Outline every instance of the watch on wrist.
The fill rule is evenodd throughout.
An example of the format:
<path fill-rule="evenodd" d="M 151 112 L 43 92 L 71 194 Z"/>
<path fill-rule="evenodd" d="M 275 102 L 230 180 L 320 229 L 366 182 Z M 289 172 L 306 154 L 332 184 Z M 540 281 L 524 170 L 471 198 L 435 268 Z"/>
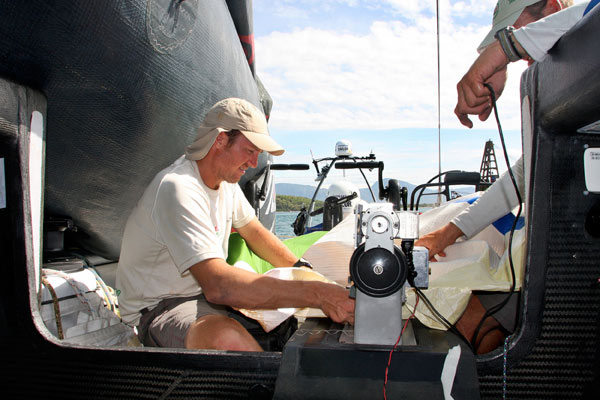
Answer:
<path fill-rule="evenodd" d="M 503 51 L 507 57 L 510 62 L 514 62 L 522 59 L 522 55 L 518 52 L 511 38 L 512 32 L 516 29 L 512 26 L 508 26 L 496 32 L 494 36 L 498 41 Z"/>
<path fill-rule="evenodd" d="M 294 264 L 293 267 L 306 267 L 312 269 L 312 265 L 306 259 L 302 258 L 298 259 Z"/>

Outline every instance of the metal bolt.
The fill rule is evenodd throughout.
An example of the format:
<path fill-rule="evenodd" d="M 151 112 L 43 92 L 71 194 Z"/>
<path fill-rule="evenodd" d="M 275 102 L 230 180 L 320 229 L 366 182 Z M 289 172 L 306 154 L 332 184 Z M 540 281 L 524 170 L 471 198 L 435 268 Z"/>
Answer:
<path fill-rule="evenodd" d="M 373 272 L 377 275 L 381 275 L 383 272 L 383 266 L 379 264 L 375 264 L 373 268 Z"/>

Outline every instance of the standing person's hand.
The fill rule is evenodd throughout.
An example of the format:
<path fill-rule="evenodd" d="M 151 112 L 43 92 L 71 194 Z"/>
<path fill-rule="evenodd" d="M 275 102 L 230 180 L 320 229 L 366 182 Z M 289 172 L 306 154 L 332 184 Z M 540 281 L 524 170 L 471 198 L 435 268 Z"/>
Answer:
<path fill-rule="evenodd" d="M 483 51 L 457 85 L 457 104 L 454 111 L 461 123 L 467 127 L 472 128 L 473 124 L 467 115 L 478 115 L 481 121 L 485 121 L 491 113 L 492 109 L 490 90 L 483 85 L 488 82 L 493 88 L 498 99 L 503 91 L 506 83 L 507 73 L 506 67 L 509 61 L 497 40 L 491 44 Z"/>
<path fill-rule="evenodd" d="M 443 227 L 424 236 L 416 241 L 414 245 L 426 247 L 429 251 L 430 261 L 437 261 L 435 257 L 436 253 L 443 257 L 447 256 L 444 251 L 446 247 L 454 243 L 463 233 L 457 226 L 451 223 L 448 223 Z"/>

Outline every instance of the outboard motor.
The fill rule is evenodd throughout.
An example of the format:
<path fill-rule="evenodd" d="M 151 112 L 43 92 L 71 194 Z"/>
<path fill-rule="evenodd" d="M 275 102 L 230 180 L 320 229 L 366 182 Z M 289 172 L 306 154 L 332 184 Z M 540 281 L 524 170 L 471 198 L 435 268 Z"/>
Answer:
<path fill-rule="evenodd" d="M 353 284 L 350 295 L 356 298 L 355 315 L 354 342 L 360 344 L 394 345 L 402 329 L 402 307 L 405 301 L 405 287 L 409 285 L 421 288 L 428 288 L 429 252 L 425 247 L 414 247 L 414 242 L 418 237 L 418 215 L 412 212 L 402 211 L 394 211 L 390 203 L 373 205 L 364 211 L 362 205 L 357 206 L 356 221 L 356 248 L 350 260 L 350 279 Z M 401 239 L 401 248 L 394 244 L 395 237 Z"/>
<path fill-rule="evenodd" d="M 340 205 L 340 210 L 341 214 L 339 219 L 332 227 L 348 216 L 354 214 L 355 207 L 358 205 L 361 199 L 359 188 L 353 183 L 347 180 L 340 180 L 331 184 L 328 189 L 325 203 L 330 196 L 334 197 L 337 199 L 341 199 L 345 197 L 352 196 L 352 198 Z M 325 213 L 323 223 L 325 224 Z"/>
<path fill-rule="evenodd" d="M 338 204 L 338 198 L 334 196 L 330 196 L 325 199 L 323 207 L 323 230 L 328 231 L 337 225 L 342 219 L 342 204 Z"/>

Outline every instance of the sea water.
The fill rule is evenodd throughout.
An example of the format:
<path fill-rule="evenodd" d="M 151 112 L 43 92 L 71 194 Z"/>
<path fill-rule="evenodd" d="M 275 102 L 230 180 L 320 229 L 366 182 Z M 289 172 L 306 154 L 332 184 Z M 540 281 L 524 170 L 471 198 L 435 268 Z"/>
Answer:
<path fill-rule="evenodd" d="M 288 239 L 296 236 L 293 231 L 292 225 L 296 218 L 299 212 L 297 211 L 280 211 L 276 213 L 275 228 L 275 235 L 282 240 Z M 322 214 L 312 218 L 311 226 L 317 225 L 322 223 Z M 432 207 L 423 207 L 418 210 L 422 212 L 429 210 Z"/>
<path fill-rule="evenodd" d="M 296 218 L 299 212 L 297 211 L 283 211 L 281 212 L 276 212 L 275 227 L 275 232 L 276 236 L 282 240 L 288 239 L 296 236 L 293 231 L 292 225 Z M 322 214 L 312 218 L 311 226 L 313 226 L 322 223 Z"/>

